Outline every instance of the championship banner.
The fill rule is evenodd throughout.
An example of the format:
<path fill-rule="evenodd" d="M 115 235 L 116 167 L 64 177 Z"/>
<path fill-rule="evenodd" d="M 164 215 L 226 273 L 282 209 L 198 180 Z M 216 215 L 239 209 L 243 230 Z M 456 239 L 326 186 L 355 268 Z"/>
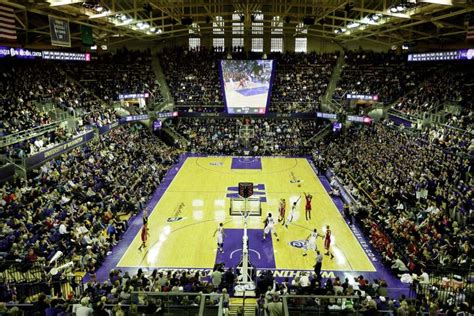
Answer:
<path fill-rule="evenodd" d="M 81 34 L 82 44 L 86 46 L 90 46 L 94 45 L 92 29 L 90 26 L 81 25 Z"/>
<path fill-rule="evenodd" d="M 59 19 L 49 15 L 49 22 L 51 37 L 51 44 L 55 46 L 71 47 L 71 41 L 69 24 L 69 20 Z"/>

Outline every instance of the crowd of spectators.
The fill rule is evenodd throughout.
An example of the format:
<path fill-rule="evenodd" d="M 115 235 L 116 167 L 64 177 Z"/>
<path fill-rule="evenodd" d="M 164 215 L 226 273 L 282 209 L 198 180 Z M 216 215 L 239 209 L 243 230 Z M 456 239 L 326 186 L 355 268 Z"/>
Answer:
<path fill-rule="evenodd" d="M 199 111 L 201 107 L 207 106 L 208 110 L 219 111 L 223 110 L 223 102 L 219 74 L 218 60 L 223 58 L 223 53 L 217 53 L 206 49 L 202 49 L 198 51 L 191 51 L 181 48 L 174 48 L 163 51 L 158 57 L 167 81 L 170 91 L 174 98 L 175 103 L 178 107 L 187 106 L 195 111 Z"/>
<path fill-rule="evenodd" d="M 67 84 L 53 62 L 41 62 L 34 60 L 23 60 L 19 61 L 11 59 L 0 60 L 0 88 L 2 92 L 0 99 L 0 134 L 6 135 L 48 123 L 52 120 L 48 113 L 37 107 L 33 101 L 49 101 L 54 98 L 59 96 L 63 90 L 63 86 Z"/>
<path fill-rule="evenodd" d="M 88 63 L 69 63 L 66 68 L 68 73 L 79 81 L 82 86 L 102 100 L 110 104 L 114 101 L 119 101 L 119 94 L 150 93 L 150 98 L 157 102 L 163 100 L 152 66 L 152 57 L 150 51 L 133 51 L 124 49 L 118 51 L 113 54 L 102 54 L 95 57 Z"/>
<path fill-rule="evenodd" d="M 323 149 L 321 155 L 327 159 L 327 163 L 341 179 L 348 189 L 360 202 L 353 210 L 363 222 L 366 232 L 370 234 L 373 245 L 382 253 L 387 264 L 402 263 L 394 266 L 397 273 L 404 271 L 417 272 L 430 267 L 468 267 L 474 255 L 469 230 L 463 229 L 472 223 L 473 200 L 471 164 L 468 159 L 446 151 L 428 142 L 422 142 L 417 137 L 385 124 L 379 124 L 374 126 L 354 128 L 330 143 Z"/>
<path fill-rule="evenodd" d="M 0 78 L 0 88 L 3 92 L 0 98 L 0 136 L 6 136 L 51 123 L 56 122 L 64 118 L 64 113 L 68 113 L 78 119 L 78 123 L 66 128 L 60 127 L 36 137 L 23 140 L 12 145 L 1 149 L 2 154 L 7 154 L 12 158 L 22 158 L 55 145 L 83 132 L 86 124 L 99 127 L 114 122 L 117 118 L 112 108 L 106 108 L 101 100 L 96 99 L 96 97 L 64 73 L 63 68 L 67 64 L 51 61 L 6 59 L 0 62 L 0 70 L 2 74 Z"/>
<path fill-rule="evenodd" d="M 435 70 L 430 72 L 428 78 L 414 91 L 402 97 L 394 106 L 395 109 L 416 117 L 421 117 L 425 112 L 434 113 L 438 112 L 446 116 L 448 125 L 473 131 L 473 114 L 472 110 L 474 107 L 473 99 L 472 78 L 474 78 L 474 72 L 469 65 L 461 64 L 450 64 L 448 65 L 438 65 Z M 450 106 L 460 107 L 454 111 L 458 114 L 449 114 L 448 110 Z"/>
<path fill-rule="evenodd" d="M 276 66 L 275 77 L 271 97 L 270 110 L 274 112 L 314 112 L 318 111 L 321 103 L 321 99 L 325 93 L 332 75 L 333 69 L 339 55 L 334 53 L 320 54 L 313 52 L 307 54 L 286 52 L 288 53 L 271 55 L 268 57 L 276 60 Z"/>
<path fill-rule="evenodd" d="M 228 56 L 223 53 L 203 49 L 192 51 L 176 48 L 163 51 L 159 56 L 167 81 L 176 103 L 181 108 L 192 111 L 214 112 L 223 110 L 222 91 L 219 76 L 219 60 Z M 272 54 L 267 57 L 276 61 L 275 81 L 272 88 L 271 105 L 271 111 L 278 112 L 314 112 L 320 107 L 320 99 L 326 91 L 335 64 L 337 60 L 337 54 L 321 54 L 315 53 L 303 54 L 289 53 L 282 54 Z M 262 58 L 262 56 L 251 53 L 239 52 L 232 54 L 233 59 Z"/>
<path fill-rule="evenodd" d="M 19 159 L 26 158 L 37 153 L 48 149 L 58 144 L 66 141 L 87 131 L 87 129 L 83 127 L 77 129 L 73 131 L 69 131 L 61 127 L 59 127 L 49 132 L 30 139 L 8 146 L 6 146 L 0 149 L 0 154 L 3 154 L 13 159 Z"/>
<path fill-rule="evenodd" d="M 333 97 L 339 99 L 343 99 L 347 93 L 352 93 L 370 95 L 379 95 L 379 101 L 386 104 L 396 100 L 416 87 L 429 71 L 429 67 L 423 67 L 416 68 L 412 65 L 407 63 L 406 56 L 393 53 L 379 53 L 364 51 L 345 52 L 345 63 Z"/>
<path fill-rule="evenodd" d="M 88 272 L 92 278 L 96 269 L 110 250 L 127 228 L 127 222 L 123 216 L 132 216 L 144 208 L 149 198 L 159 184 L 169 166 L 175 162 L 178 152 L 170 148 L 153 136 L 141 124 L 130 127 L 119 127 L 87 144 L 43 165 L 30 176 L 28 180 L 20 179 L 13 183 L 5 183 L 0 188 L 0 205 L 2 209 L 0 216 L 0 255 L 2 262 L 18 261 L 26 265 L 51 259 L 57 251 L 62 251 L 64 255 L 63 260 L 73 260 L 77 268 Z"/>
<path fill-rule="evenodd" d="M 170 308 L 175 312 L 185 313 L 193 310 L 197 311 L 202 302 L 208 307 L 217 306 L 222 299 L 223 315 L 228 315 L 231 293 L 238 277 L 232 268 L 225 269 L 223 265 L 216 265 L 211 273 L 205 274 L 199 271 L 189 272 L 185 270 L 144 272 L 140 268 L 135 275 L 115 269 L 110 271 L 108 280 L 101 282 L 88 281 L 82 291 L 63 293 L 51 298 L 42 293 L 32 299 L 28 299 L 22 302 L 31 304 L 35 312 L 48 315 L 55 315 L 63 313 L 79 315 L 134 315 L 138 314 L 155 315 L 165 315 Z M 362 313 L 368 315 L 376 315 L 380 312 L 402 315 L 421 313 L 445 313 L 468 312 L 470 307 L 465 294 L 460 292 L 446 300 L 433 294 L 419 295 L 414 299 L 408 299 L 403 294 L 399 297 L 390 297 L 387 283 L 382 279 L 369 280 L 362 275 L 352 279 L 346 278 L 342 281 L 339 277 L 324 280 L 311 273 L 305 272 L 292 279 L 276 280 L 270 270 L 261 272 L 257 278 L 256 285 L 257 299 L 255 307 L 256 315 L 283 315 L 282 296 L 293 295 L 287 298 L 289 312 L 296 311 Z M 12 304 L 21 302 L 16 298 L 12 298 L 6 301 Z M 6 305 L 0 305 L 0 312 L 7 312 Z M 10 313 L 18 311 L 18 307 L 12 307 Z M 317 299 L 304 295 L 318 295 Z M 167 294 L 162 297 L 156 293 Z"/>
<path fill-rule="evenodd" d="M 465 130 L 457 129 L 441 125 L 437 126 L 433 126 L 422 131 L 420 137 L 420 139 L 424 140 L 436 146 L 448 151 L 455 153 L 463 154 L 471 156 L 474 155 L 474 130 Z"/>
<path fill-rule="evenodd" d="M 186 119 L 182 118 L 176 121 L 175 130 L 188 140 L 188 151 L 215 154 L 245 154 L 246 150 L 250 155 L 302 155 L 308 147 L 304 142 L 313 136 L 324 127 L 325 122 L 306 119 L 278 119 L 258 118 L 244 119 L 234 118 L 199 120 L 198 119 Z"/>

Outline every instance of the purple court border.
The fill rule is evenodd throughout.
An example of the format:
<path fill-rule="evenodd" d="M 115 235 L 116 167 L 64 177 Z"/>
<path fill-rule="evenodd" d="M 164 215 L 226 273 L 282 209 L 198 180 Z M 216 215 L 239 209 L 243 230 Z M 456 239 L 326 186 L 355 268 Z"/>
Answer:
<path fill-rule="evenodd" d="M 117 245 L 112 248 L 110 255 L 106 257 L 100 268 L 97 270 L 96 277 L 97 281 L 102 282 L 108 279 L 111 270 L 117 268 L 117 265 L 125 252 L 142 227 L 142 217 L 143 211 L 141 211 L 136 215 L 129 219 L 129 227 L 120 240 Z M 147 205 L 147 209 L 150 210 L 149 215 L 154 211 L 155 207 L 170 185 L 188 157 L 188 155 L 184 154 L 180 156 L 178 163 L 171 166 L 156 191 L 155 191 Z M 123 271 L 129 271 L 130 273 L 138 268 L 119 267 L 119 269 Z M 85 276 L 84 281 L 88 281 L 89 277 Z M 150 268 L 142 269 L 145 271 Z"/>
<path fill-rule="evenodd" d="M 359 272 L 353 271 L 349 272 L 345 271 L 322 271 L 331 272 L 342 279 L 354 277 L 362 275 L 371 281 L 375 279 L 383 279 L 388 283 L 389 296 L 398 298 L 402 294 L 409 295 L 409 286 L 400 282 L 382 262 L 379 254 L 368 241 L 367 237 L 363 235 L 361 228 L 357 224 L 349 225 L 343 213 L 343 201 L 339 198 L 331 197 L 349 227 L 353 233 L 376 270 L 375 272 L 369 272 L 363 271 Z M 142 227 L 142 211 L 129 220 L 129 227 L 117 245 L 112 248 L 112 253 L 106 257 L 96 274 L 96 281 L 101 282 L 108 280 L 109 274 L 112 269 L 118 268 L 124 272 L 135 273 L 139 267 L 116 267 L 125 252 Z M 160 185 L 154 193 L 147 205 L 147 209 L 152 213 L 160 200 L 186 161 L 190 157 L 227 157 L 236 158 L 236 156 L 220 155 L 211 155 L 190 153 L 186 153 L 179 156 L 179 161 L 170 168 L 163 179 Z M 318 172 L 311 160 L 310 156 L 255 156 L 251 158 L 269 157 L 270 158 L 305 158 L 328 193 L 331 189 L 328 179 L 324 176 L 318 176 Z M 154 268 L 143 267 L 143 271 L 148 271 L 164 269 L 170 269 L 181 270 L 185 269 L 209 271 L 213 267 L 190 268 L 172 268 L 164 267 Z M 288 275 L 290 279 L 301 272 L 313 270 L 303 270 L 275 269 L 277 271 L 290 271 Z M 86 274 L 84 278 L 85 282 L 89 281 L 90 277 Z M 283 281 L 283 277 L 276 277 L 279 281 Z"/>

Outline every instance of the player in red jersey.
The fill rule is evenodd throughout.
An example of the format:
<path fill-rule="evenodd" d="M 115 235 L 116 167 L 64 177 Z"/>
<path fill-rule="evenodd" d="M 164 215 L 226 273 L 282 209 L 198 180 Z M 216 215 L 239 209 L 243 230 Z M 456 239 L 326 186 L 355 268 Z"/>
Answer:
<path fill-rule="evenodd" d="M 328 224 L 326 227 L 326 231 L 324 241 L 324 247 L 326 250 L 325 256 L 326 255 L 330 255 L 332 260 L 334 257 L 334 256 L 331 251 L 330 253 L 331 237 L 331 232 L 330 227 Z"/>
<path fill-rule="evenodd" d="M 148 210 L 146 207 L 143 211 L 142 218 L 142 224 L 141 237 L 142 243 L 138 249 L 140 252 L 141 250 L 141 249 L 146 247 L 146 244 L 147 238 L 149 235 L 148 226 L 147 228 L 148 218 Z"/>
<path fill-rule="evenodd" d="M 306 221 L 311 219 L 311 212 L 312 208 L 311 203 L 312 199 L 312 195 L 308 193 L 304 193 L 306 201 L 305 212 Z"/>
<path fill-rule="evenodd" d="M 149 229 L 148 231 L 147 223 L 144 223 L 142 227 L 141 233 L 141 237 L 142 243 L 138 249 L 140 251 L 145 248 L 146 248 L 146 242 L 148 238 L 149 234 Z"/>
<path fill-rule="evenodd" d="M 285 199 L 281 198 L 279 204 L 279 217 L 278 222 L 284 221 L 282 223 L 283 226 L 285 223 L 285 219 L 286 207 L 286 203 Z"/>

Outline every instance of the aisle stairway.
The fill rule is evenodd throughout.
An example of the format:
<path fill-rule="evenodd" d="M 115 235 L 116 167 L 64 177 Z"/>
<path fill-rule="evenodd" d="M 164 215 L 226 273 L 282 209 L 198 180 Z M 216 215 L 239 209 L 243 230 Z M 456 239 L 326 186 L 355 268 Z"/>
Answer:
<path fill-rule="evenodd" d="M 231 316 L 234 315 L 251 316 L 255 316 L 256 314 L 256 299 L 254 298 L 231 298 L 229 304 L 229 309 L 227 315 Z"/>
<path fill-rule="evenodd" d="M 342 72 L 343 67 L 345 63 L 345 58 L 343 53 L 341 53 L 338 58 L 337 62 L 333 70 L 332 75 L 325 94 L 323 98 L 323 106 L 328 106 L 331 110 L 333 106 L 332 97 L 337 86 L 337 82 L 338 82 Z"/>
<path fill-rule="evenodd" d="M 175 104 L 174 105 L 174 100 L 172 96 L 168 86 L 160 63 L 157 57 L 156 58 L 156 53 L 152 53 L 152 68 L 155 74 L 155 76 L 160 86 L 160 92 L 164 99 L 164 103 L 162 107 L 159 109 L 155 109 L 161 111 L 165 111 L 173 109 Z"/>

